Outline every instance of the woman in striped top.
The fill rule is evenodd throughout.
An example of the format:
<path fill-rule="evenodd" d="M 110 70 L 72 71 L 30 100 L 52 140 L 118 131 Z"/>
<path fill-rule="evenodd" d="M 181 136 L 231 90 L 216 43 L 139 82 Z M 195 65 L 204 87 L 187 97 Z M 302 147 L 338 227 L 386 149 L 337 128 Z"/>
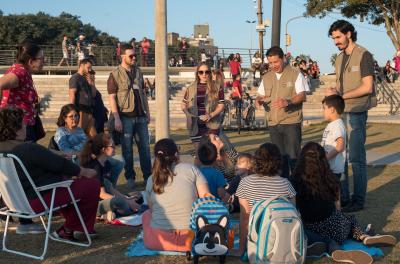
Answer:
<path fill-rule="evenodd" d="M 293 201 L 296 195 L 295 191 L 291 184 L 287 179 L 280 176 L 282 164 L 282 157 L 278 147 L 271 143 L 266 143 L 261 145 L 255 153 L 253 161 L 253 167 L 255 174 L 247 176 L 240 181 L 236 194 L 238 196 L 240 205 L 240 245 L 238 254 L 242 255 L 244 251 L 247 240 L 249 215 L 252 207 L 255 203 L 272 197 L 277 195 L 286 196 Z"/>
<path fill-rule="evenodd" d="M 195 143 L 196 149 L 201 136 L 210 133 L 218 134 L 220 126 L 220 115 L 224 108 L 224 90 L 212 80 L 211 72 L 209 66 L 205 63 L 200 63 L 196 70 L 196 80 L 186 90 L 182 104 L 182 109 L 187 118 L 187 127 L 189 131 L 192 142 Z"/>

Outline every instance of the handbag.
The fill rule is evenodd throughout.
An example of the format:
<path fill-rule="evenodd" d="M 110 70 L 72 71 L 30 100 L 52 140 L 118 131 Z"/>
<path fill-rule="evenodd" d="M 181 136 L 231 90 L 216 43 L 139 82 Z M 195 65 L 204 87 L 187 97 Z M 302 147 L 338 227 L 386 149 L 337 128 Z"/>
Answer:
<path fill-rule="evenodd" d="M 38 114 L 37 116 L 36 114 L 35 119 L 34 129 L 36 141 L 41 139 L 45 137 L 46 133 L 43 127 L 42 121 L 41 120 Z"/>

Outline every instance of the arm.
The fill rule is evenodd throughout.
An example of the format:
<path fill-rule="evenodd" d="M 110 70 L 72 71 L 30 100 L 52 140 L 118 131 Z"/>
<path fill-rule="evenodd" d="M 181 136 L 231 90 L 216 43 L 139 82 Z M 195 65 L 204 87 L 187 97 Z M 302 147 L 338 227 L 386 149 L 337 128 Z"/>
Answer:
<path fill-rule="evenodd" d="M 343 99 L 347 99 L 356 98 L 366 95 L 371 94 L 373 91 L 373 76 L 366 76 L 361 79 L 361 83 L 362 83 L 360 87 L 354 89 L 347 92 L 342 95 Z"/>
<path fill-rule="evenodd" d="M 335 148 L 330 151 L 327 153 L 326 154 L 326 158 L 329 160 L 333 158 L 340 153 L 344 151 L 345 147 L 344 141 L 343 137 L 340 137 L 336 139 L 336 144 Z"/>
<path fill-rule="evenodd" d="M 294 105 L 302 103 L 306 101 L 306 92 L 302 92 L 298 94 L 297 94 L 293 97 L 289 99 L 279 98 L 273 102 L 271 104 L 272 107 L 280 109 L 281 108 L 285 108 L 289 106 L 290 105 Z"/>
<path fill-rule="evenodd" d="M 17 88 L 19 84 L 19 80 L 17 76 L 13 73 L 9 73 L 0 78 L 0 94 L 1 94 L 3 89 L 7 88 L 10 89 Z"/>
<path fill-rule="evenodd" d="M 70 88 L 69 91 L 69 100 L 70 98 L 69 102 L 72 104 L 75 104 L 77 89 L 75 88 Z"/>
<path fill-rule="evenodd" d="M 245 199 L 239 198 L 240 210 L 240 233 L 239 248 L 239 252 L 241 256 L 244 252 L 246 247 L 247 241 L 248 230 L 249 218 L 250 210 L 250 206 L 249 202 Z"/>
<path fill-rule="evenodd" d="M 121 122 L 118 110 L 116 99 L 116 95 L 115 93 L 113 94 L 109 94 L 109 100 L 111 111 L 111 112 L 114 116 L 115 122 L 115 129 L 120 132 L 122 131 L 122 122 Z"/>
<path fill-rule="evenodd" d="M 225 189 L 222 187 L 221 187 L 217 189 L 218 196 L 220 197 L 223 202 L 227 202 L 229 200 L 230 196 L 230 195 L 226 193 Z"/>
<path fill-rule="evenodd" d="M 100 199 L 104 200 L 109 199 L 110 199 L 114 198 L 114 196 L 106 192 L 105 187 L 101 187 L 100 190 L 100 196 L 99 194 Z"/>
<path fill-rule="evenodd" d="M 220 103 L 219 103 L 214 111 L 209 114 L 209 120 L 219 115 L 224 109 L 224 104 Z"/>
<path fill-rule="evenodd" d="M 208 184 L 207 183 L 204 183 L 196 185 L 198 194 L 198 197 L 201 198 L 205 197 L 205 195 L 210 193 L 208 186 Z"/>

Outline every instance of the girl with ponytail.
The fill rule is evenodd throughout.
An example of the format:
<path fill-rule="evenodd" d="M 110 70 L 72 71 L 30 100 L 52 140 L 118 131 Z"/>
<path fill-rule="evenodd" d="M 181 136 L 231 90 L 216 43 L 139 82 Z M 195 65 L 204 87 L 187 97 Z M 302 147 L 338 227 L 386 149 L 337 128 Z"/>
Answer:
<path fill-rule="evenodd" d="M 313 142 L 308 142 L 302 149 L 293 175 L 291 180 L 297 193 L 296 198 L 296 205 L 302 217 L 302 219 L 308 238 L 308 243 L 322 242 L 327 244 L 328 250 L 334 260 L 340 262 L 363 263 L 372 263 L 372 259 L 368 254 L 363 251 L 342 251 L 338 244 L 342 244 L 346 239 L 353 239 L 361 242 L 368 246 L 376 244 L 388 245 L 392 246 L 396 244 L 396 238 L 389 235 L 385 235 L 369 236 L 360 225 L 354 215 L 346 215 L 340 211 L 340 203 L 339 199 L 340 195 L 339 179 L 332 172 L 329 165 L 324 148 L 317 143 Z"/>
<path fill-rule="evenodd" d="M 126 197 L 114 188 L 111 177 L 111 170 L 112 166 L 108 158 L 115 154 L 115 146 L 110 134 L 100 133 L 87 141 L 80 155 L 81 166 L 96 170 L 98 179 L 99 179 L 101 185 L 100 194 L 100 200 L 98 208 L 98 214 L 108 221 L 112 221 L 115 217 L 131 215 L 138 210 L 140 206 L 134 199 Z"/>
<path fill-rule="evenodd" d="M 146 187 L 146 195 L 148 203 L 150 209 L 145 212 L 142 217 L 142 222 L 144 234 L 144 243 L 146 247 L 153 250 L 176 251 L 186 252 L 191 250 L 191 245 L 194 235 L 189 229 L 189 219 L 193 202 L 199 197 L 203 197 L 209 191 L 207 182 L 197 167 L 193 165 L 180 162 L 179 157 L 178 147 L 172 139 L 161 139 L 154 145 L 154 157 L 153 172 L 152 176 L 148 179 Z"/>

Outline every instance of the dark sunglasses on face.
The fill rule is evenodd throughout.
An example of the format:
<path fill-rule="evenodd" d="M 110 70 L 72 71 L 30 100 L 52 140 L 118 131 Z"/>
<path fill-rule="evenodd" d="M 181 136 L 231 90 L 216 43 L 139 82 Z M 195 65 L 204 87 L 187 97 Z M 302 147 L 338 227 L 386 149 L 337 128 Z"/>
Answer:
<path fill-rule="evenodd" d="M 136 55 L 129 55 L 128 57 L 131 59 L 136 58 Z"/>
<path fill-rule="evenodd" d="M 199 76 L 200 75 L 201 75 L 205 74 L 208 75 L 212 72 L 209 70 L 205 70 L 207 71 L 198 71 Z"/>

